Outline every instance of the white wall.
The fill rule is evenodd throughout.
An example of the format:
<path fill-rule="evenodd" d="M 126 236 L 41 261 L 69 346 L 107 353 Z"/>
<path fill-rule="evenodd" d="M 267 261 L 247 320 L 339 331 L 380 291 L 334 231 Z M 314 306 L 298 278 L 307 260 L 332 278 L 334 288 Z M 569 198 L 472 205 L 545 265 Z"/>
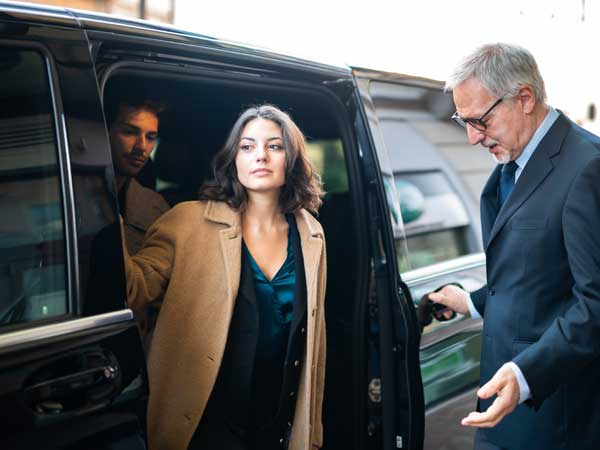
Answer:
<path fill-rule="evenodd" d="M 600 0 L 481 0 L 477 1 L 415 0 L 409 1 L 373 0 L 369 1 L 339 0 L 307 0 L 294 2 L 274 0 L 200 2 L 196 0 L 175 0 L 175 25 L 201 33 L 247 43 L 317 60 L 339 64 L 343 63 L 440 79 L 444 79 L 456 62 L 476 46 L 486 42 L 503 41 L 517 43 L 530 49 L 536 57 L 546 81 L 550 103 L 566 112 L 575 120 L 583 119 L 589 101 L 600 103 L 600 71 L 596 46 L 600 39 Z M 597 124 L 590 124 L 590 128 L 599 131 Z"/>

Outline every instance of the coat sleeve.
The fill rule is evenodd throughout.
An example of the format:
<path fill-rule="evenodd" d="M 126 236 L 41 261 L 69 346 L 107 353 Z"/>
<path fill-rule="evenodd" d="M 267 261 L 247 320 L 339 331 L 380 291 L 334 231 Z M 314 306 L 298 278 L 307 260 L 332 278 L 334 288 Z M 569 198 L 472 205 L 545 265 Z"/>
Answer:
<path fill-rule="evenodd" d="M 538 341 L 530 346 L 513 359 L 522 371 L 531 389 L 532 398 L 530 403 L 536 408 L 570 376 L 583 370 L 600 355 L 600 181 L 600 157 L 595 157 L 583 168 L 574 182 L 567 197 L 563 213 L 563 234 L 570 269 L 574 283 L 572 290 L 574 302 L 563 314 L 555 319 Z"/>
<path fill-rule="evenodd" d="M 130 256 L 124 240 L 122 241 L 127 285 L 127 297 L 129 305 L 134 312 L 141 314 L 147 305 L 161 300 L 167 287 L 171 274 L 175 253 L 177 237 L 178 221 L 177 214 L 171 210 L 154 223 L 148 230 L 145 236 L 142 248 L 135 256 Z"/>

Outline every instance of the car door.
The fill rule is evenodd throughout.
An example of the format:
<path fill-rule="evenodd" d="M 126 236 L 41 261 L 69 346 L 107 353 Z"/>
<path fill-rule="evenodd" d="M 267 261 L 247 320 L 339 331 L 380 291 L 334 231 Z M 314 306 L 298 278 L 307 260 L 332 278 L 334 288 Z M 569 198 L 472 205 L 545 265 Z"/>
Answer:
<path fill-rule="evenodd" d="M 0 142 L 0 208 L 2 219 L 0 226 L 0 394 L 2 449 L 89 449 L 145 449 L 139 418 L 147 394 L 144 357 L 136 325 L 125 301 L 124 274 L 109 147 L 94 73 L 85 36 L 72 18 L 56 9 L 30 9 L 23 6 L 0 6 L 0 13 Z"/>
<path fill-rule="evenodd" d="M 469 292 L 485 285 L 485 257 L 482 252 L 479 227 L 477 194 L 489 168 L 487 161 L 480 161 L 478 153 L 469 154 L 471 168 L 465 173 L 461 172 L 462 161 L 452 160 L 454 152 L 473 150 L 466 147 L 463 134 L 453 128 L 448 120 L 453 106 L 451 98 L 442 93 L 443 84 L 439 82 L 358 69 L 354 69 L 354 75 L 369 117 L 369 126 L 378 150 L 389 162 L 390 177 L 388 187 L 390 201 L 398 201 L 398 228 L 395 234 L 398 265 L 404 288 L 409 292 L 416 308 L 424 295 L 449 283 L 457 283 Z M 461 426 L 459 420 L 475 408 L 476 397 L 475 393 L 479 379 L 479 360 L 482 320 L 457 315 L 450 320 L 441 322 L 430 317 L 431 323 L 423 328 L 420 345 L 420 367 L 422 376 L 425 412 L 425 449 L 461 449 L 472 445 L 472 430 Z"/>
<path fill-rule="evenodd" d="M 368 343 L 371 359 L 367 368 L 369 380 L 369 416 L 374 417 L 381 416 L 381 445 L 368 448 L 382 448 L 421 449 L 423 444 L 423 396 L 421 374 L 419 370 L 419 330 L 410 293 L 401 282 L 398 268 L 401 263 L 401 251 L 403 231 L 399 205 L 395 193 L 393 176 L 388 159 L 378 135 L 373 133 L 371 123 L 374 119 L 373 110 L 362 94 L 362 87 L 359 82 L 359 107 L 355 122 L 367 186 L 367 214 L 370 218 L 369 229 L 372 258 L 372 277 L 368 323 L 369 334 L 373 337 Z M 380 428 L 371 423 L 373 430 Z"/>

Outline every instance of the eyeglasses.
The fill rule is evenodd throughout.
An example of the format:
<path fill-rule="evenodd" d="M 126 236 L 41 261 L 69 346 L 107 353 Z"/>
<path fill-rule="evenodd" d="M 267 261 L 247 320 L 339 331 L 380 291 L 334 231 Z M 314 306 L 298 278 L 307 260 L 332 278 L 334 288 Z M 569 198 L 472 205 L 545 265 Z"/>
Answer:
<path fill-rule="evenodd" d="M 456 111 L 451 117 L 457 124 L 464 128 L 468 125 L 471 125 L 475 130 L 483 132 L 487 129 L 487 125 L 484 119 L 505 97 L 501 97 L 485 112 L 478 118 L 462 118 Z"/>

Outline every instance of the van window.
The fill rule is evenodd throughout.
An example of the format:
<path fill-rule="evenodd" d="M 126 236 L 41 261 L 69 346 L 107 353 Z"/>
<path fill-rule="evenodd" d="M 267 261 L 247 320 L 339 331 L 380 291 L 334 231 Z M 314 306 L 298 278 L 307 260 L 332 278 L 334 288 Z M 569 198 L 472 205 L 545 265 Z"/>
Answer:
<path fill-rule="evenodd" d="M 413 86 L 380 82 L 371 82 L 370 91 L 377 116 L 379 128 L 389 154 L 390 165 L 394 175 L 395 190 L 398 196 L 408 251 L 408 264 L 399 267 L 401 271 L 414 269 L 468 254 L 476 245 L 471 234 L 471 220 L 464 201 L 455 186 L 458 181 L 458 175 L 441 147 L 443 130 L 449 120 L 452 103 L 450 96 L 432 87 Z M 453 177 L 452 183 L 448 177 L 451 173 Z"/>
<path fill-rule="evenodd" d="M 52 104 L 46 63 L 42 55 L 32 50 L 0 49 L 0 162 L 0 209 L 2 219 L 0 223 L 0 325 L 15 324 L 66 314 L 67 310 L 64 221 Z"/>
<path fill-rule="evenodd" d="M 469 222 L 467 210 L 443 173 L 439 171 L 428 171 L 426 172 L 408 173 L 396 172 L 394 176 L 397 192 L 400 202 L 402 218 L 404 222 L 410 265 L 414 269 L 464 255 L 469 252 L 466 241 Z"/>
<path fill-rule="evenodd" d="M 333 139 L 331 140 L 314 140 L 307 142 L 306 148 L 308 156 L 322 178 L 324 189 L 327 193 L 348 192 L 348 178 L 342 143 L 341 139 Z"/>

